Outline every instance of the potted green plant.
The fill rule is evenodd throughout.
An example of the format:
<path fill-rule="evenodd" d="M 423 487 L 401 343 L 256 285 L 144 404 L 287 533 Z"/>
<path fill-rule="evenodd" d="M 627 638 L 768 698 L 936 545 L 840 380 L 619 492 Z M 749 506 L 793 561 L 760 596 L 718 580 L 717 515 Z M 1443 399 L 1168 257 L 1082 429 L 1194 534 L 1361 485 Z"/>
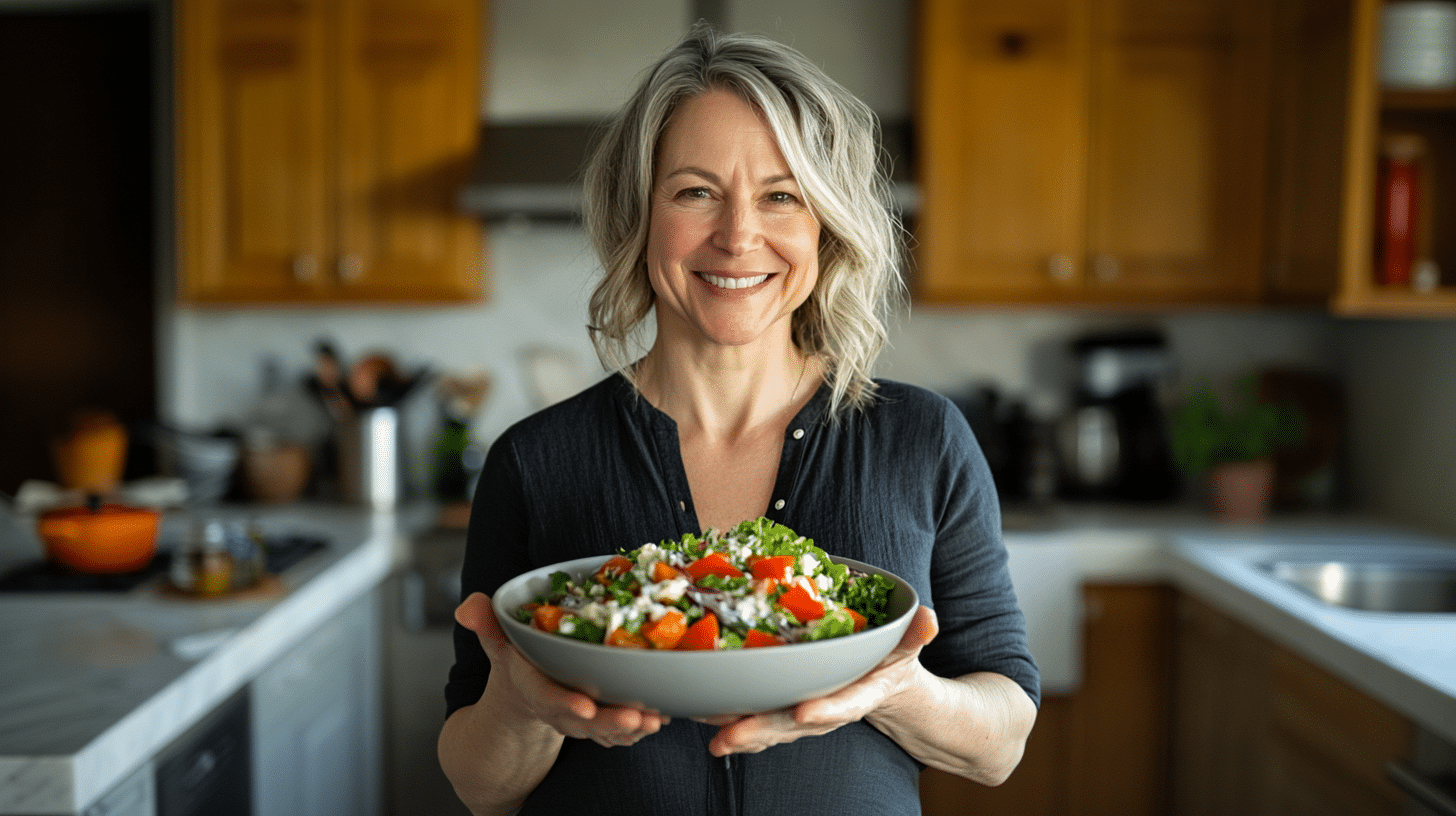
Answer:
<path fill-rule="evenodd" d="M 1273 454 L 1280 447 L 1298 445 L 1303 437 L 1303 420 L 1296 408 L 1259 399 L 1252 376 L 1238 381 L 1233 400 L 1221 400 L 1208 385 L 1201 385 L 1178 403 L 1170 418 L 1172 456 L 1177 467 L 1189 478 L 1206 478 L 1209 503 L 1216 517 L 1232 521 L 1259 521 L 1267 515 L 1273 494 L 1274 473 Z"/>

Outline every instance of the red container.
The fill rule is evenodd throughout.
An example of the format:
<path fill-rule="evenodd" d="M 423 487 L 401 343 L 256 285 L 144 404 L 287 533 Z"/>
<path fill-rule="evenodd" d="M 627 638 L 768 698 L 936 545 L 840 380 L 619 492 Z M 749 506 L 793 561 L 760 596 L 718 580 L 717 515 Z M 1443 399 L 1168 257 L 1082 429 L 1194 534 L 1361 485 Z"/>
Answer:
<path fill-rule="evenodd" d="M 1420 164 L 1422 145 L 1418 137 L 1391 136 L 1385 142 L 1379 193 L 1380 224 L 1377 239 L 1379 254 L 1377 261 L 1377 282 L 1382 285 L 1410 285 L 1419 250 L 1420 203 L 1423 181 Z"/>

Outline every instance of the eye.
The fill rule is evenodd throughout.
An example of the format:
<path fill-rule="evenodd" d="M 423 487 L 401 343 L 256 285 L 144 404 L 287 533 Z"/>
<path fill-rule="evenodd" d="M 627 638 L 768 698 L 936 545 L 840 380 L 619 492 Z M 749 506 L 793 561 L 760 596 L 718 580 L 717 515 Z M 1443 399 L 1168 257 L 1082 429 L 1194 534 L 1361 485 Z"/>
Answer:
<path fill-rule="evenodd" d="M 780 204 L 789 204 L 798 203 L 799 199 L 791 193 L 783 191 L 775 191 L 768 194 L 767 198 L 771 203 Z"/>
<path fill-rule="evenodd" d="M 711 197 L 711 192 L 705 187 L 690 187 L 682 190 L 677 193 L 677 197 L 682 199 L 697 200 L 703 200 Z"/>

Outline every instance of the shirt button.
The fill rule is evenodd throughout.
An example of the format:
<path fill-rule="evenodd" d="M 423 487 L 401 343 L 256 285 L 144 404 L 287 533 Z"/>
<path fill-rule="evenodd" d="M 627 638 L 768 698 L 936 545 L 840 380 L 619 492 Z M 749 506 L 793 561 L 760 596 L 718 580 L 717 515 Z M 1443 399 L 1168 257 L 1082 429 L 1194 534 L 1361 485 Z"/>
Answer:
<path fill-rule="evenodd" d="M 804 429 L 795 429 L 792 434 L 793 438 L 797 440 L 803 438 L 804 434 Z"/>
<path fill-rule="evenodd" d="M 782 510 L 785 505 L 785 501 L 781 499 L 775 502 L 774 507 L 777 510 Z"/>

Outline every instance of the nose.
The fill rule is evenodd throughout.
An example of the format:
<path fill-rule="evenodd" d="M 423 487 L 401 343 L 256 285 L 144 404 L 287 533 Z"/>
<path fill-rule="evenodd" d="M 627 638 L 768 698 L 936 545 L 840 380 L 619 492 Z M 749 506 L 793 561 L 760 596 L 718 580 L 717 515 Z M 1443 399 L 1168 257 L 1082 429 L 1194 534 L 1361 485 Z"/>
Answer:
<path fill-rule="evenodd" d="M 756 248 L 762 242 L 762 225 L 760 221 L 760 215 L 750 202 L 735 200 L 728 200 L 721 209 L 717 226 L 714 236 L 714 242 L 717 247 L 734 256 L 740 256 Z"/>

